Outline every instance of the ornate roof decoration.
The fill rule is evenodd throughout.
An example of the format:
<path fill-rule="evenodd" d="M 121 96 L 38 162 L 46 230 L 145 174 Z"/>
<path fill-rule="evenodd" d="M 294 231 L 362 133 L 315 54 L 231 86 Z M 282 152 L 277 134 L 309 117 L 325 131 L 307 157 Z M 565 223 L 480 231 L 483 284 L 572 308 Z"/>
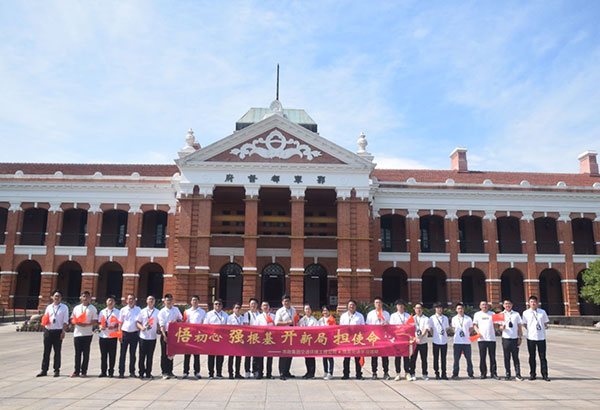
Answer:
<path fill-rule="evenodd" d="M 309 161 L 317 157 L 321 156 L 321 152 L 316 150 L 312 150 L 307 144 L 301 144 L 298 140 L 288 139 L 278 130 L 274 130 L 265 138 L 254 139 L 251 143 L 247 143 L 238 148 L 231 149 L 230 153 L 237 156 L 241 159 L 255 154 L 265 159 L 276 158 L 288 159 L 293 156 L 297 155 L 301 158 L 305 158 Z"/>

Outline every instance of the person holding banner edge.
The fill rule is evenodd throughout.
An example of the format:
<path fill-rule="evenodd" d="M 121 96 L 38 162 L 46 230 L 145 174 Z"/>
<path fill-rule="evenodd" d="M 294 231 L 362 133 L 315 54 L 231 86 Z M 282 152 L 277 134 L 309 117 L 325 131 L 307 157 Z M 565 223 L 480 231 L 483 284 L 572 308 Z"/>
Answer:
<path fill-rule="evenodd" d="M 389 324 L 390 316 L 388 312 L 383 310 L 383 301 L 381 297 L 378 296 L 374 298 L 374 309 L 367 313 L 366 324 L 371 325 L 385 325 Z M 383 378 L 385 380 L 390 380 L 389 371 L 389 357 L 381 357 L 382 365 L 384 373 Z M 376 356 L 371 357 L 372 377 L 373 380 L 377 380 L 378 357 Z"/>
<path fill-rule="evenodd" d="M 343 313 L 340 317 L 340 325 L 364 325 L 365 323 L 364 317 L 361 313 L 356 311 L 357 303 L 355 299 L 350 299 L 347 303 L 347 311 Z M 355 371 L 356 379 L 359 380 L 363 379 L 362 372 L 361 357 L 354 357 L 355 367 Z M 343 361 L 343 375 L 342 379 L 345 380 L 349 379 L 350 371 L 350 357 L 345 357 Z"/>

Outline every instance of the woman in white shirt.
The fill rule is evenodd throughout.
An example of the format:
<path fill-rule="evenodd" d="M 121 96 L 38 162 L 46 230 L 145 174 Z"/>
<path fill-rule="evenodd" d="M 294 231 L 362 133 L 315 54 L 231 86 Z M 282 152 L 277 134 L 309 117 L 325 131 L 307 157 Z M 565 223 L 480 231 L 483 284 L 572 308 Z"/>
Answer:
<path fill-rule="evenodd" d="M 332 379 L 333 375 L 334 365 L 334 357 L 323 357 L 324 380 L 328 380 Z M 322 309 L 322 316 L 319 320 L 319 325 L 324 326 L 332 325 L 336 325 L 335 319 L 330 313 L 328 307 L 324 305 L 321 309 Z"/>

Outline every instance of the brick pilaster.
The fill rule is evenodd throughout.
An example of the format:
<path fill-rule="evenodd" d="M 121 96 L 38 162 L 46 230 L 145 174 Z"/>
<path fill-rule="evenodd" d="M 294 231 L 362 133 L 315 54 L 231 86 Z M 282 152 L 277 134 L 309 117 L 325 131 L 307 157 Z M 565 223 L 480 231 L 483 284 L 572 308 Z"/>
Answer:
<path fill-rule="evenodd" d="M 5 273 L 1 275 L 0 282 L 0 307 L 13 308 L 15 290 L 16 290 L 17 275 L 14 257 L 14 247 L 17 242 L 17 232 L 23 217 L 23 211 L 19 203 L 11 203 L 7 216 L 5 243 L 5 253 L 3 257 L 2 269 Z"/>
<path fill-rule="evenodd" d="M 353 297 L 352 292 L 352 277 L 350 229 L 350 190 L 342 189 L 337 189 L 337 252 L 338 266 L 337 270 L 338 284 L 338 311 L 343 311 L 346 309 L 348 300 Z"/>
<path fill-rule="evenodd" d="M 289 277 L 290 277 L 290 294 L 292 302 L 296 309 L 301 309 L 304 302 L 304 243 L 305 239 L 304 234 L 304 215 L 305 201 L 304 199 L 305 187 L 293 187 L 291 190 L 291 234 L 290 238 L 291 250 L 291 261 Z"/>
<path fill-rule="evenodd" d="M 497 224 L 495 212 L 487 212 L 483 219 L 484 242 L 485 251 L 489 256 L 488 272 L 486 280 L 487 296 L 488 302 L 495 306 L 501 302 L 501 280 L 499 275 L 497 259 L 498 249 L 498 243 Z"/>
<path fill-rule="evenodd" d="M 407 217 L 407 235 L 409 239 L 410 265 L 410 270 L 408 273 L 408 294 L 409 302 L 413 304 L 422 301 L 422 273 L 419 269 L 419 265 L 418 256 L 421 249 L 419 240 L 420 238 L 420 221 L 418 213 L 418 210 L 409 210 Z"/>
<path fill-rule="evenodd" d="M 527 255 L 527 272 L 524 273 L 525 277 L 524 289 L 525 291 L 525 299 L 532 295 L 537 295 L 539 298 L 539 278 L 537 274 L 536 267 L 535 256 L 536 252 L 534 220 L 532 214 L 523 214 L 520 221 L 520 226 L 522 235 L 525 242 L 523 245 L 524 250 Z"/>
<path fill-rule="evenodd" d="M 259 191 L 258 187 L 253 187 L 246 187 L 244 227 L 244 245 L 243 276 L 242 303 L 247 309 L 248 301 L 251 297 L 255 297 L 259 299 L 260 287 L 257 269 L 257 252 L 258 230 L 258 219 Z"/>
<path fill-rule="evenodd" d="M 196 239 L 196 260 L 194 269 L 195 273 L 192 278 L 193 286 L 193 292 L 190 294 L 197 294 L 200 298 L 201 304 L 203 308 L 208 308 L 212 301 L 208 301 L 209 295 L 208 282 L 210 271 L 210 250 L 212 211 L 212 193 L 205 192 L 197 202 L 198 212 Z"/>
<path fill-rule="evenodd" d="M 571 219 L 569 215 L 561 214 L 557 221 L 558 239 L 560 243 L 560 252 L 565 255 L 564 271 L 561 276 L 561 288 L 563 295 L 565 316 L 579 316 L 580 314 L 578 302 L 579 300 L 577 292 L 577 276 L 574 269 L 573 256 L 574 252 L 572 228 Z"/>

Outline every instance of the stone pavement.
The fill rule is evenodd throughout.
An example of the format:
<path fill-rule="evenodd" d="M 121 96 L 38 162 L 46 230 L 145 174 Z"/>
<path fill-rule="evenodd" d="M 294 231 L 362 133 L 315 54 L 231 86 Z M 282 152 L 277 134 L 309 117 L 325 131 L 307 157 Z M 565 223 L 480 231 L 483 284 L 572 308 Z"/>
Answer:
<path fill-rule="evenodd" d="M 4 410 L 22 408 L 72 408 L 99 409 L 105 408 L 220 409 L 321 409 L 472 408 L 600 408 L 600 335 L 560 329 L 549 329 L 548 353 L 551 382 L 537 381 L 505 381 L 470 379 L 465 378 L 465 362 L 461 362 L 461 379 L 457 381 L 423 381 L 341 380 L 341 359 L 336 359 L 334 379 L 328 381 L 320 379 L 308 380 L 207 380 L 206 356 L 201 357 L 202 380 L 165 380 L 141 381 L 137 379 L 101 379 L 96 377 L 99 372 L 99 348 L 96 334 L 93 340 L 88 378 L 70 378 L 74 356 L 72 335 L 67 335 L 63 347 L 62 377 L 34 377 L 39 372 L 42 353 L 42 333 L 17 333 L 13 324 L 0 325 L 0 408 Z M 304 373 L 304 361 L 300 358 L 294 358 L 292 372 L 299 377 Z M 528 375 L 526 347 L 520 354 L 523 375 Z M 177 356 L 175 360 L 175 374 L 181 377 L 183 357 Z M 155 353 L 154 374 L 160 375 L 159 350 Z M 497 352 L 499 374 L 504 374 L 502 352 Z M 370 379 L 370 359 L 366 359 L 363 375 Z M 478 375 L 478 353 L 475 347 L 473 354 L 476 375 Z M 321 359 L 317 359 L 317 375 L 322 375 Z M 429 360 L 430 376 L 433 372 L 430 345 Z M 452 365 L 450 346 L 448 365 Z M 277 358 L 273 369 L 277 373 Z"/>

